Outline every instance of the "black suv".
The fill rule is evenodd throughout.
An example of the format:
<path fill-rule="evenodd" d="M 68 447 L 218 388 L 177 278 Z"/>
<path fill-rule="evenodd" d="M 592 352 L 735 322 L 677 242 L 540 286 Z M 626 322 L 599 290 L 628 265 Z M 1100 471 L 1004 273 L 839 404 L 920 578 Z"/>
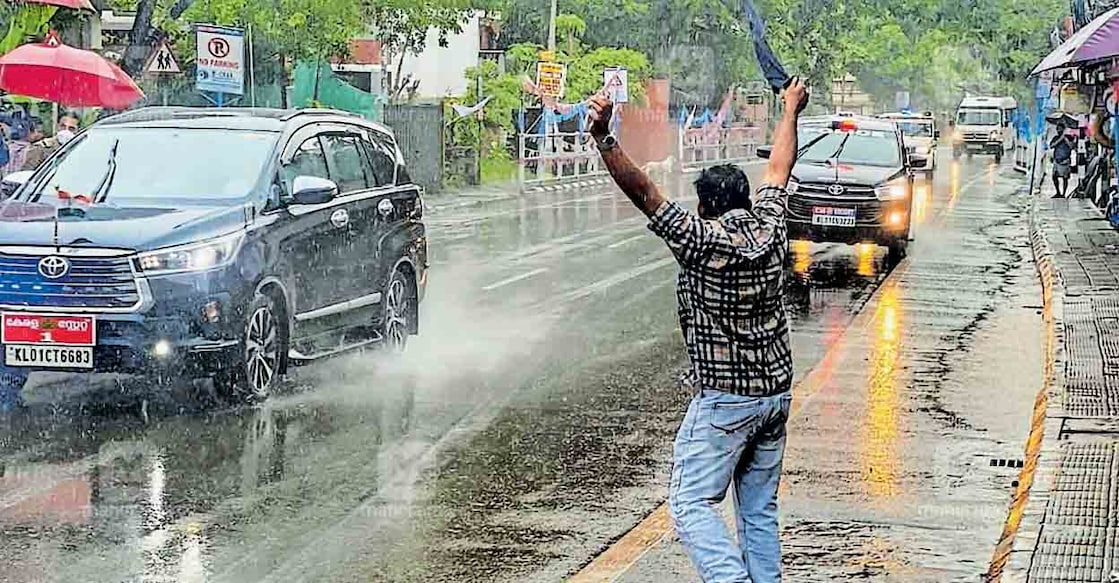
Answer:
<path fill-rule="evenodd" d="M 321 110 L 147 108 L 104 119 L 70 142 L 34 173 L 17 173 L 4 178 L 13 195 L 0 205 L 0 306 L 4 355 L 0 368 L 19 374 L 39 370 L 187 373 L 213 377 L 217 389 L 242 400 L 266 398 L 287 366 L 374 343 L 402 351 L 408 336 L 418 332 L 418 307 L 426 285 L 427 249 L 420 188 L 411 181 L 393 134 L 387 128 L 344 113 Z"/>
<path fill-rule="evenodd" d="M 799 153 L 789 184 L 788 217 L 789 239 L 805 239 L 818 242 L 858 243 L 869 242 L 889 247 L 891 261 L 896 262 L 906 255 L 910 232 L 914 169 L 924 169 L 927 163 L 925 158 L 907 154 L 899 127 L 892 121 L 874 118 L 833 116 L 803 119 L 798 126 Z M 768 148 L 758 152 L 768 157 Z"/>

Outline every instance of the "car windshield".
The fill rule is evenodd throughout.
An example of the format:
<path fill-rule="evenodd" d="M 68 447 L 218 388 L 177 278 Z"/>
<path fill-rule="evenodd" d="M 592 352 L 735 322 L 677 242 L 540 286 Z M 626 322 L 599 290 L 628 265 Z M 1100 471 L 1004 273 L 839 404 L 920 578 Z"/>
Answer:
<path fill-rule="evenodd" d="M 899 121 L 898 126 L 906 137 L 933 137 L 933 122 L 920 121 Z"/>
<path fill-rule="evenodd" d="M 900 166 L 900 153 L 895 134 L 889 131 L 877 130 L 864 130 L 846 131 L 834 130 L 829 127 L 809 126 L 798 129 L 798 138 L 802 148 L 806 148 L 798 160 L 805 163 L 820 164 L 830 161 L 852 165 L 891 167 Z"/>
<path fill-rule="evenodd" d="M 1001 116 L 999 110 L 988 109 L 981 109 L 977 110 L 960 110 L 957 121 L 959 125 L 984 126 L 996 126 L 1000 124 Z"/>
<path fill-rule="evenodd" d="M 55 164 L 44 169 L 27 195 L 33 201 L 49 203 L 61 196 L 101 195 L 104 201 L 115 204 L 140 202 L 145 205 L 160 206 L 160 202 L 173 200 L 178 204 L 208 204 L 218 200 L 241 199 L 248 195 L 258 180 L 263 165 L 274 147 L 276 133 L 208 129 L 160 128 L 110 128 L 91 131 L 78 140 Z"/>

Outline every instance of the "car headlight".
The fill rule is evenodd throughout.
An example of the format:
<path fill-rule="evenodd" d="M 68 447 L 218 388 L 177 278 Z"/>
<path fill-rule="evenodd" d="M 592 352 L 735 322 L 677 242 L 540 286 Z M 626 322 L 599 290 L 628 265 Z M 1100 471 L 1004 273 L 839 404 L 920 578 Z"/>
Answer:
<path fill-rule="evenodd" d="M 167 248 L 140 254 L 137 261 L 139 269 L 146 275 L 152 275 L 209 270 L 226 265 L 234 259 L 244 239 L 244 232 L 239 232 L 203 242 Z"/>
<path fill-rule="evenodd" d="M 996 130 L 992 131 L 989 137 L 991 141 L 997 141 L 1001 140 L 1001 133 L 999 130 Z"/>
<path fill-rule="evenodd" d="M 920 156 L 928 156 L 930 152 L 930 148 L 927 146 L 916 146 L 914 149 L 914 153 Z"/>
<path fill-rule="evenodd" d="M 902 180 L 895 180 L 895 181 L 881 185 L 875 188 L 875 194 L 881 200 L 892 200 L 903 199 L 908 196 L 908 186 L 906 181 Z"/>
<path fill-rule="evenodd" d="M 786 190 L 788 194 L 796 194 L 799 189 L 799 183 L 794 179 L 790 178 L 787 183 Z"/>

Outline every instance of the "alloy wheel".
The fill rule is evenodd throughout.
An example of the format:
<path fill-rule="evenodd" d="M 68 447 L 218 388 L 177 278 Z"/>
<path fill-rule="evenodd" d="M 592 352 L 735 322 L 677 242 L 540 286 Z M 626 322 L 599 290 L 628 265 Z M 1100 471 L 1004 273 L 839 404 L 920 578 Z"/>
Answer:
<path fill-rule="evenodd" d="M 406 343 L 409 332 L 410 304 L 406 282 L 398 273 L 394 275 L 388 287 L 385 300 L 384 327 L 384 342 L 390 351 L 398 353 L 403 351 Z"/>
<path fill-rule="evenodd" d="M 247 387 L 256 398 L 267 397 L 270 392 L 278 371 L 279 359 L 278 325 L 273 310 L 268 306 L 260 306 L 250 315 L 245 336 L 245 366 Z"/>

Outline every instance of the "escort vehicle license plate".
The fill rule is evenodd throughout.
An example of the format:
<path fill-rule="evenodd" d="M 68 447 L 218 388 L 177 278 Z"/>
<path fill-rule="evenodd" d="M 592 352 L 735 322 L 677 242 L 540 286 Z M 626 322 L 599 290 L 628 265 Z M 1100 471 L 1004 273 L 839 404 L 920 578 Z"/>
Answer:
<path fill-rule="evenodd" d="M 813 207 L 812 224 L 822 226 L 854 227 L 856 224 L 856 209 L 852 208 L 822 207 Z"/>

